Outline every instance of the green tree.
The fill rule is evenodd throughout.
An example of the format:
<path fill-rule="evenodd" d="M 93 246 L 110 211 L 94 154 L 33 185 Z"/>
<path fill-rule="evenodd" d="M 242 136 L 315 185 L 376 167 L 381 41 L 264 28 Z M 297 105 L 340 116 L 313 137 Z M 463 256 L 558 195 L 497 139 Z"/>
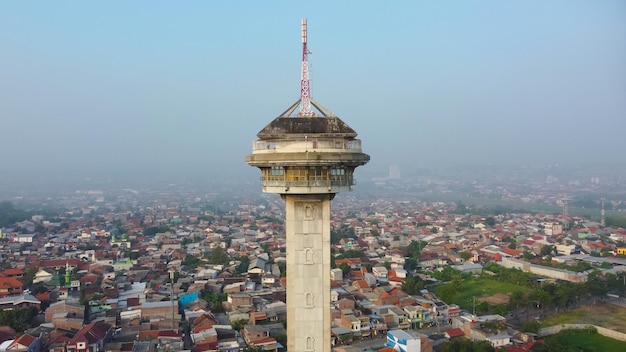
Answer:
<path fill-rule="evenodd" d="M 30 323 L 37 314 L 37 309 L 34 307 L 25 308 L 13 310 L 4 310 L 0 311 L 0 325 L 5 326 L 9 326 L 16 330 L 17 332 L 21 333 L 25 330 L 31 327 Z"/>
<path fill-rule="evenodd" d="M 600 272 L 596 270 L 592 271 L 594 272 L 589 273 L 585 286 L 586 289 L 592 297 L 600 297 L 604 298 L 608 292 L 607 286 L 600 277 Z"/>
<path fill-rule="evenodd" d="M 31 286 L 33 282 L 35 275 L 39 270 L 39 268 L 37 267 L 32 267 L 28 269 L 27 269 L 22 278 L 23 286 L 27 288 Z"/>
<path fill-rule="evenodd" d="M 216 246 L 215 248 L 211 249 L 210 253 L 207 259 L 210 264 L 227 264 L 230 260 L 230 258 L 228 254 L 225 249 L 220 246 Z"/>
<path fill-rule="evenodd" d="M 231 325 L 234 330 L 241 331 L 247 323 L 247 320 L 243 319 L 238 319 L 231 323 Z"/>
<path fill-rule="evenodd" d="M 418 260 L 420 258 L 420 254 L 423 248 L 426 246 L 427 242 L 423 241 L 417 241 L 413 240 L 407 247 L 406 249 L 408 257 L 412 259 Z"/>
<path fill-rule="evenodd" d="M 345 277 L 351 270 L 351 266 L 344 262 L 339 265 L 339 269 L 341 269 L 344 276 Z"/>
<path fill-rule="evenodd" d="M 545 245 L 544 247 L 543 245 L 540 251 L 540 255 L 543 256 L 551 255 L 553 251 L 553 246 L 549 245 Z"/>
<path fill-rule="evenodd" d="M 234 276 L 241 276 L 245 273 L 247 273 L 250 262 L 250 260 L 248 256 L 244 256 L 237 259 L 241 262 L 240 263 L 237 267 L 235 273 L 234 271 Z M 280 261 L 279 263 L 279 268 L 280 266 Z M 281 272 L 283 271 L 281 268 Z"/>
<path fill-rule="evenodd" d="M 404 265 L 404 269 L 409 273 L 413 272 L 418 267 L 418 263 L 415 259 L 411 258 L 407 258 L 409 259 L 406 259 Z"/>
<path fill-rule="evenodd" d="M 450 341 L 444 343 L 442 348 L 442 352 L 495 352 L 495 350 L 488 341 L 480 341 L 474 342 L 468 339 L 462 339 L 454 339 Z"/>
<path fill-rule="evenodd" d="M 415 277 L 408 277 L 404 279 L 401 287 L 403 291 L 410 295 L 414 295 L 419 294 L 420 290 L 424 288 L 424 283 L 422 279 L 418 276 L 413 276 Z"/>
<path fill-rule="evenodd" d="M 200 260 L 196 257 L 193 255 L 187 254 L 181 264 L 192 268 L 196 268 L 200 263 Z"/>
<path fill-rule="evenodd" d="M 486 225 L 491 227 L 495 226 L 496 222 L 494 217 L 490 216 L 485 219 L 485 223 Z"/>

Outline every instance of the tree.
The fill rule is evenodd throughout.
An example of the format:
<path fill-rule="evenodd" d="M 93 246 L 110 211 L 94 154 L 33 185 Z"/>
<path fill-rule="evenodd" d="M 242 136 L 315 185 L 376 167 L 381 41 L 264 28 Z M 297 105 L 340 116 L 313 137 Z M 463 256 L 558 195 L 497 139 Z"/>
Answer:
<path fill-rule="evenodd" d="M 247 320 L 243 319 L 238 319 L 231 323 L 231 325 L 234 330 L 241 331 L 247 323 Z"/>
<path fill-rule="evenodd" d="M 494 347 L 487 341 L 480 341 L 474 342 L 468 339 L 463 338 L 461 339 L 457 338 L 443 344 L 442 352 L 495 352 Z"/>
<path fill-rule="evenodd" d="M 31 286 L 32 285 L 35 274 L 39 271 L 39 268 L 35 267 L 30 267 L 32 268 L 27 269 L 25 273 L 22 278 L 23 286 L 27 288 Z"/>
<path fill-rule="evenodd" d="M 220 246 L 216 246 L 216 247 L 212 249 L 207 259 L 210 264 L 227 264 L 230 260 L 230 258 L 228 254 L 225 249 Z"/>
<path fill-rule="evenodd" d="M 485 219 L 485 223 L 486 225 L 491 227 L 495 226 L 496 222 L 494 217 L 490 216 Z"/>
<path fill-rule="evenodd" d="M 248 256 L 244 256 L 239 258 L 240 264 L 237 266 L 235 271 L 233 275 L 236 276 L 241 276 L 248 271 L 249 263 L 250 265 L 250 260 Z M 280 267 L 280 263 L 282 262 L 279 262 L 279 269 Z M 281 272 L 283 271 L 281 268 Z"/>
<path fill-rule="evenodd" d="M 488 302 L 484 301 L 482 301 L 477 304 L 476 305 L 476 310 L 477 314 L 484 314 L 488 312 L 489 310 L 489 306 Z"/>
<path fill-rule="evenodd" d="M 200 264 L 200 260 L 196 257 L 192 255 L 188 254 L 187 254 L 181 264 L 190 267 L 195 268 Z"/>
<path fill-rule="evenodd" d="M 285 346 L 287 346 L 287 335 L 285 334 L 279 334 L 275 336 L 276 341 L 282 345 Z"/>
<path fill-rule="evenodd" d="M 464 251 L 460 253 L 460 257 L 465 261 L 469 260 L 472 256 L 472 254 L 466 251 Z"/>
<path fill-rule="evenodd" d="M 586 289 L 592 297 L 605 297 L 608 292 L 607 286 L 600 277 L 600 273 L 596 270 L 592 271 L 594 272 L 589 273 L 585 286 Z"/>
<path fill-rule="evenodd" d="M 413 276 L 415 277 L 409 277 L 405 278 L 403 282 L 401 287 L 404 292 L 410 295 L 414 295 L 419 294 L 420 290 L 424 288 L 424 283 L 422 279 L 418 276 Z"/>
<path fill-rule="evenodd" d="M 413 240 L 407 247 L 406 250 L 409 258 L 415 259 L 419 259 L 420 253 L 422 249 L 426 246 L 427 242 L 421 241 L 417 241 Z"/>
<path fill-rule="evenodd" d="M 552 254 L 553 248 L 551 245 L 546 245 L 542 247 L 540 251 L 541 256 L 545 256 L 550 255 Z"/>
<path fill-rule="evenodd" d="M 37 309 L 34 307 L 25 308 L 13 310 L 4 310 L 0 311 L 0 325 L 5 326 L 10 326 L 20 333 L 27 329 L 31 327 L 30 323 L 37 314 Z"/>
<path fill-rule="evenodd" d="M 351 270 L 351 266 L 344 262 L 339 265 L 339 267 L 342 271 L 343 275 L 346 276 Z"/>
<path fill-rule="evenodd" d="M 404 265 L 404 269 L 409 273 L 414 271 L 418 266 L 418 264 L 416 260 L 412 258 L 408 258 L 407 260 L 406 258 Z"/>

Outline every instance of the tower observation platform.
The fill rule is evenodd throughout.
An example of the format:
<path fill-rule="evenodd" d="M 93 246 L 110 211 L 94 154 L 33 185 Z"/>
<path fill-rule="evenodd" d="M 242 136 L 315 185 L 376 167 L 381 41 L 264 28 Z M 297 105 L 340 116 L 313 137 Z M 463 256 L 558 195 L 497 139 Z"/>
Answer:
<path fill-rule="evenodd" d="M 303 59 L 301 89 L 301 97 L 257 134 L 258 140 L 253 142 L 252 153 L 244 158 L 248 164 L 261 170 L 262 192 L 280 194 L 286 203 L 285 212 L 287 271 L 287 351 L 331 351 L 330 282 L 330 202 L 338 192 L 351 191 L 356 183 L 354 176 L 355 168 L 368 162 L 370 157 L 362 152 L 361 143 L 355 131 L 331 112 L 309 97 L 308 68 L 306 41 L 306 20 L 303 20 Z M 299 113 L 294 113 L 299 106 Z"/>
<path fill-rule="evenodd" d="M 257 134 L 258 140 L 253 143 L 253 153 L 245 158 L 249 165 L 260 168 L 262 173 L 261 179 L 264 192 L 282 194 L 333 194 L 344 191 L 351 191 L 356 182 L 354 175 L 355 168 L 368 162 L 370 157 L 362 152 L 360 140 L 356 139 L 357 133 L 339 118 L 333 115 L 323 115 L 319 117 L 290 117 L 283 114 L 275 119 Z M 321 106 L 313 101 L 314 105 Z"/>

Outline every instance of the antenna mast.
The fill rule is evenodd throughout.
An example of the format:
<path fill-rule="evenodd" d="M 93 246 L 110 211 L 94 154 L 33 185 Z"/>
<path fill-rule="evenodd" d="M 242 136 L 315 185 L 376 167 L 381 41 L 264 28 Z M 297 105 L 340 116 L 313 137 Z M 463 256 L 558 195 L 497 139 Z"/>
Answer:
<path fill-rule="evenodd" d="M 302 54 L 301 82 L 301 87 L 300 108 L 299 117 L 314 117 L 315 113 L 311 110 L 310 97 L 309 75 L 308 68 L 308 54 L 310 53 L 307 48 L 307 20 L 302 18 L 302 45 L 303 49 Z"/>

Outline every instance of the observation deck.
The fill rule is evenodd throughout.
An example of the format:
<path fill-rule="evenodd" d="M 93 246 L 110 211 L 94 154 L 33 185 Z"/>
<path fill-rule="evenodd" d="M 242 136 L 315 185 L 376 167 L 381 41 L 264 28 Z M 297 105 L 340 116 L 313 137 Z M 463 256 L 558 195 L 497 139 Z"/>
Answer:
<path fill-rule="evenodd" d="M 357 133 L 335 115 L 320 117 L 278 117 L 257 134 L 258 140 L 253 142 L 252 154 L 248 155 L 245 160 L 249 165 L 260 168 L 262 172 L 261 177 L 263 192 L 283 194 L 333 194 L 344 191 L 350 191 L 356 182 L 353 176 L 355 167 L 368 163 L 370 157 L 362 152 L 360 140 L 356 139 Z"/>

